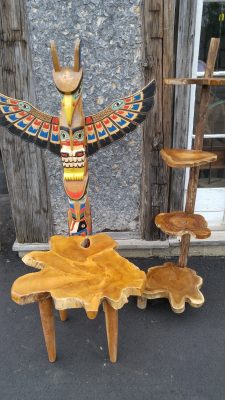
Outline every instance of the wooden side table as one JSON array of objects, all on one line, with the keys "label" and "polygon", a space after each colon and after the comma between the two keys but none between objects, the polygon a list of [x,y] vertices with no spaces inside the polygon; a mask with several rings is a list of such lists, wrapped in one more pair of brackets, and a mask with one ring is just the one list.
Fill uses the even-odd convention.
[{"label": "wooden side table", "polygon": [[51,237],[50,242],[51,250],[32,252],[24,256],[23,260],[26,265],[42,270],[41,271],[27,274],[17,279],[13,284],[11,294],[14,301],[19,304],[26,304],[38,301],[45,342],[50,362],[54,362],[56,357],[55,332],[53,310],[53,306],[60,311],[61,320],[67,320],[67,309],[74,308],[85,308],[88,318],[92,319],[96,317],[101,303],[103,303],[105,318],[110,362],[116,362],[117,358],[118,324],[118,311],[127,302],[130,295],[141,296],[145,283],[145,273],[120,255],[114,250],[118,244],[106,234],[98,234],[84,238],[77,236],[68,237],[58,236]]},{"label": "wooden side table", "polygon": [[66,237],[62,236],[53,236],[50,240],[51,251],[35,251],[23,256],[24,263],[41,271],[28,274],[17,279],[12,286],[12,299],[19,304],[38,302],[45,341],[50,362],[54,362],[56,357],[55,332],[53,310],[54,306],[60,313],[61,320],[66,321],[68,308],[85,308],[88,318],[92,319],[96,317],[101,303],[103,303],[110,361],[117,362],[118,316],[118,311],[127,302],[129,296],[141,295],[145,282],[145,273],[133,264],[118,254],[115,250],[117,243],[108,235],[102,233],[84,238],[77,236]]}]

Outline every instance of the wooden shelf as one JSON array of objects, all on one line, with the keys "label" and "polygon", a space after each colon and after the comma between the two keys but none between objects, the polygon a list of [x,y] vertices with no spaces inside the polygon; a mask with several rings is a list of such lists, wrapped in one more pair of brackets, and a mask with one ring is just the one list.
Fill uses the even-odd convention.
[{"label": "wooden shelf", "polygon": [[193,84],[211,86],[225,86],[225,78],[216,78],[204,77],[202,78],[166,78],[164,79],[164,83],[168,85],[182,85]]},{"label": "wooden shelf", "polygon": [[146,284],[142,297],[143,298],[151,299],[162,298],[168,298],[172,309],[176,313],[182,313],[185,309],[185,302],[189,303],[193,307],[201,307],[204,302],[204,297],[200,290],[203,282],[202,278],[197,275],[195,271],[187,267],[181,268],[178,265],[168,262],[160,266],[153,267],[148,269]]},{"label": "wooden shelf", "polygon": [[157,227],[167,234],[172,235],[178,236],[182,236],[186,234],[189,234],[199,239],[203,239],[207,238],[211,235],[211,231],[207,228],[207,223],[204,218],[204,217],[198,214],[193,214],[177,211],[178,212],[164,213],[158,214],[155,219],[155,223]]},{"label": "wooden shelf", "polygon": [[175,168],[191,167],[195,167],[207,164],[213,162],[217,160],[217,155],[213,153],[204,151],[197,150],[175,149],[162,149],[160,152],[161,156],[168,166]]}]

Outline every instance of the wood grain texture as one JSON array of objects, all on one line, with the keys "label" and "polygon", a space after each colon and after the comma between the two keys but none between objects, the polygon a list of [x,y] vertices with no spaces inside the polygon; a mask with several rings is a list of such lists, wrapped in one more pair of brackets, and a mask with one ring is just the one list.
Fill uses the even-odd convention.
[{"label": "wood grain texture", "polygon": [[23,259],[25,264],[42,270],[40,272],[28,274],[17,279],[12,286],[12,299],[19,304],[25,304],[40,300],[50,295],[54,301],[56,309],[63,310],[70,308],[79,308],[83,307],[86,311],[89,318],[94,318],[97,314],[100,303],[106,299],[113,309],[120,309],[127,302],[130,295],[136,295],[140,296],[145,282],[145,273],[141,271],[133,264],[122,257],[114,250],[117,245],[115,241],[105,234],[100,234],[89,236],[90,243],[90,247],[82,247],[83,238],[78,236],[69,237],[57,236],[53,236],[50,241],[51,251],[36,252],[32,252],[26,255]]},{"label": "wood grain texture", "polygon": [[200,290],[203,282],[202,278],[198,276],[194,270],[186,267],[182,268],[178,268],[176,264],[168,262],[160,266],[156,266],[148,269],[146,284],[143,296],[148,299],[163,298],[168,298],[172,309],[176,313],[182,313],[185,309],[185,302],[189,303],[193,307],[201,307],[204,302],[204,297]]},{"label": "wood grain texture", "polygon": [[170,147],[171,143],[172,129],[172,122],[173,88],[168,86],[163,87],[163,77],[174,76],[174,32],[175,0],[144,0],[143,5],[143,59],[145,64],[144,77],[147,84],[152,78],[156,79],[157,87],[155,102],[155,106],[152,112],[147,116],[143,131],[143,146],[142,153],[143,157],[141,183],[140,225],[142,238],[146,240],[151,240],[164,239],[165,235],[161,233],[156,227],[154,223],[155,216],[160,212],[165,212],[168,208],[169,186],[170,172],[159,156],[160,149],[164,147]]},{"label": "wood grain texture", "polygon": [[[13,219],[15,227],[17,240],[21,243],[28,242],[46,242],[52,230],[52,222],[50,202],[48,192],[48,185],[45,161],[43,152],[32,144],[25,143],[18,138],[8,133],[5,128],[0,128],[0,143],[3,161],[10,198]],[[29,42],[29,34],[27,28],[27,20],[24,0],[2,0],[0,6],[0,49],[1,53],[0,64],[0,92],[21,99],[35,101],[32,72],[32,57]]]},{"label": "wood grain texture", "polygon": [[199,166],[211,163],[217,160],[217,155],[213,153],[204,151],[197,150],[175,149],[161,149],[160,154],[163,159],[169,167],[175,168],[179,168]]},{"label": "wood grain texture", "polygon": [[[192,67],[194,50],[195,24],[197,2],[190,0],[184,1],[178,0],[178,4],[177,39],[176,62],[176,72],[175,74],[176,78],[191,77],[192,73]],[[190,86],[183,85],[175,87],[173,129],[173,148],[187,148],[188,138],[189,111],[190,103]],[[184,188],[185,180],[185,172],[181,169],[176,169],[171,171],[170,198],[170,211],[183,209]],[[165,77],[170,79],[170,76]]]},{"label": "wood grain texture", "polygon": [[56,353],[55,332],[55,327],[53,311],[53,303],[51,298],[46,298],[46,299],[39,301],[39,308],[41,320],[43,331],[48,357],[50,362],[55,362],[56,358]]},{"label": "wood grain texture", "polygon": [[225,78],[207,78],[203,77],[205,78],[172,78],[164,79],[165,84],[170,85],[186,85],[193,84],[209,86],[225,86]]},{"label": "wood grain texture", "polygon": [[209,237],[211,234],[210,228],[208,230],[207,223],[202,215],[197,214],[193,214],[184,212],[179,212],[162,213],[157,216],[155,220],[156,225],[166,233],[170,235],[182,236],[188,233],[196,238],[200,239],[204,239]]},{"label": "wood grain texture", "polygon": [[112,362],[116,362],[117,360],[118,339],[118,311],[113,308],[107,301],[104,301],[104,305],[105,319],[107,336],[109,355],[110,361]]}]

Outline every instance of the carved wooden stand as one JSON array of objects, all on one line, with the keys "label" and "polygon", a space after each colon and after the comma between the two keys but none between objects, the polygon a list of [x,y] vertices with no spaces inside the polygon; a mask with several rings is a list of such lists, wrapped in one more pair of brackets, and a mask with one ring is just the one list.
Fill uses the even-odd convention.
[{"label": "carved wooden stand", "polygon": [[165,79],[165,83],[169,85],[192,84],[197,84],[202,85],[200,101],[198,121],[196,126],[194,147],[192,150],[180,149],[164,149],[160,152],[163,159],[170,168],[182,168],[189,167],[190,171],[185,209],[184,213],[180,211],[160,214],[155,219],[156,224],[165,234],[181,236],[180,254],[178,264],[166,263],[162,266],[153,267],[148,270],[147,281],[143,296],[138,301],[138,307],[144,309],[148,299],[165,297],[169,299],[172,309],[177,313],[183,312],[185,308],[185,302],[189,302],[194,307],[200,307],[204,302],[204,298],[199,290],[202,284],[202,278],[198,277],[195,271],[187,267],[187,261],[190,243],[190,235],[200,239],[208,238],[211,233],[203,216],[198,215],[194,213],[200,166],[214,161],[218,158],[215,154],[202,151],[204,134],[205,123],[210,96],[210,86],[218,86],[225,85],[225,79],[221,79],[213,78],[213,74],[219,46],[220,40],[213,38],[210,43],[205,74],[204,78],[191,78]]}]

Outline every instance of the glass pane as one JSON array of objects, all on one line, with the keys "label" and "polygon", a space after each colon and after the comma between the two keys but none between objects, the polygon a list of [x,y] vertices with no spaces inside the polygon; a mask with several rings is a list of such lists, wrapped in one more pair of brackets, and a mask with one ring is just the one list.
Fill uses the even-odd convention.
[{"label": "glass pane", "polygon": [[221,38],[219,54],[216,65],[216,70],[218,71],[225,70],[225,0],[223,1],[205,1],[203,4],[203,10],[202,21],[200,43],[199,56],[198,71],[204,71],[205,62],[206,62],[209,45],[210,41],[212,37],[217,37]]},{"label": "glass pane", "polygon": [[214,152],[217,156],[217,161],[211,164],[204,165],[200,169],[199,178],[199,182],[198,187],[203,188],[208,188],[225,187],[225,139],[219,138],[204,139],[204,150],[207,151]]},{"label": "glass pane", "polygon": [[[201,167],[199,178],[199,187],[203,188],[218,187],[225,187],[225,138],[213,138],[214,135],[225,134],[225,87],[211,87],[210,99],[206,122],[205,130],[204,134],[212,135],[212,139],[205,138],[203,144],[203,150],[213,152],[217,154],[218,160],[214,163]],[[215,69],[218,71],[224,71],[225,76],[225,0],[223,1],[205,1],[203,4],[203,12],[200,44],[198,66],[198,72],[204,72],[210,40],[213,37],[220,37],[220,47]],[[201,88],[197,85],[196,94],[195,116],[194,125],[194,129],[196,125],[196,120],[198,117],[199,101]]]},{"label": "glass pane", "polygon": [[[210,98],[206,121],[204,134],[209,134],[213,135],[218,134],[225,134],[225,87],[221,86],[211,87],[210,94]],[[200,99],[201,87],[197,85],[196,90],[195,116],[194,123],[195,128],[198,117],[199,103]]]}]

